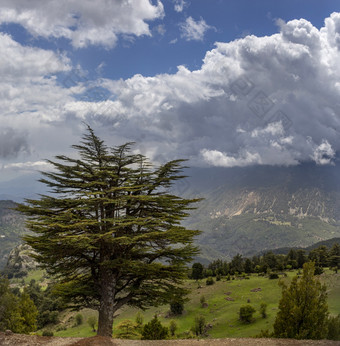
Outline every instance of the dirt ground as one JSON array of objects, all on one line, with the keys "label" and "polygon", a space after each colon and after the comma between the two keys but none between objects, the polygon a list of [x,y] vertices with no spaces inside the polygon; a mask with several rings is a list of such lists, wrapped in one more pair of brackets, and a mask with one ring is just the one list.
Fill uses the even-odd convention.
[{"label": "dirt ground", "polygon": [[129,340],[114,339],[101,337],[81,338],[71,338],[51,337],[33,336],[18,334],[0,333],[0,346],[38,346],[42,345],[51,346],[129,346],[201,346],[253,346],[261,345],[268,346],[276,345],[275,346],[324,345],[340,345],[340,341],[332,341],[320,340],[316,341],[312,340],[299,340],[277,339],[263,339],[241,338],[213,339],[202,339],[198,340],[194,339],[186,340],[173,340],[161,341],[157,340],[151,341]]}]

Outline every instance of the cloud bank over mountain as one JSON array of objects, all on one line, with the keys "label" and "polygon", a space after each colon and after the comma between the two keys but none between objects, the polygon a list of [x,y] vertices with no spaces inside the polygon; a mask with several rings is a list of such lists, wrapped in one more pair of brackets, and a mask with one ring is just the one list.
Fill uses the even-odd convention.
[{"label": "cloud bank over mountain", "polygon": [[[84,128],[82,121],[90,124],[113,145],[128,141],[137,141],[136,148],[157,162],[177,158],[190,158],[190,165],[203,166],[208,165],[229,167],[259,164],[280,165],[295,165],[303,161],[313,160],[318,164],[332,164],[340,147],[340,13],[333,13],[326,19],[323,27],[318,29],[305,19],[293,20],[288,22],[278,21],[278,32],[270,36],[259,37],[252,35],[229,42],[217,42],[214,48],[207,51],[200,68],[193,70],[181,65],[175,74],[166,73],[152,76],[135,75],[128,79],[115,80],[105,77],[90,79],[82,68],[71,61],[68,54],[20,44],[7,34],[0,32],[0,96],[3,101],[0,105],[0,131],[6,144],[0,153],[3,163],[3,176],[9,177],[12,169],[35,167],[35,163],[67,151],[69,146],[77,142]],[[99,44],[109,47],[116,45],[117,35],[124,34],[137,36],[150,34],[147,22],[164,16],[162,3],[151,4],[140,0],[134,8],[132,17],[125,21],[129,9],[126,1],[117,2],[104,12],[86,0],[81,7],[73,7],[74,1],[65,2],[63,7],[54,8],[56,2],[47,0],[45,6],[37,7],[34,1],[21,6],[21,1],[10,1],[0,11],[0,22],[19,23],[33,35],[48,37],[63,37],[69,39],[76,48]],[[5,140],[7,133],[13,133],[10,140]],[[182,2],[175,2],[180,10]]]},{"label": "cloud bank over mountain", "polygon": [[229,166],[253,164],[293,164],[312,159],[319,164],[330,163],[340,148],[340,72],[339,68],[340,54],[338,42],[340,31],[340,14],[334,12],[325,22],[325,26],[319,30],[306,20],[295,20],[287,23],[279,22],[280,32],[274,35],[265,37],[250,36],[227,43],[216,43],[216,47],[207,53],[199,70],[191,71],[180,65],[177,74],[164,74],[151,77],[136,75],[129,79],[117,81],[103,80],[102,85],[111,91],[117,98],[112,103],[111,113],[98,117],[104,123],[115,125],[129,138],[145,137],[146,147],[152,148],[155,157],[171,153],[175,156],[180,153],[190,158],[198,164],[204,162],[218,166]]}]

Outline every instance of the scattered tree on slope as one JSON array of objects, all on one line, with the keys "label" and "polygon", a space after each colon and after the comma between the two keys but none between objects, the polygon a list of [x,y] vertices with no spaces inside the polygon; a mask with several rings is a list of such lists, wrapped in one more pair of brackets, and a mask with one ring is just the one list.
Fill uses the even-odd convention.
[{"label": "scattered tree on slope", "polygon": [[8,279],[0,277],[0,331],[4,331],[8,329],[16,333],[22,333],[27,334],[31,332],[36,330],[37,326],[36,325],[38,312],[36,307],[25,290],[21,293],[19,297],[14,294],[10,289]]},{"label": "scattered tree on slope", "polygon": [[326,286],[321,284],[314,276],[314,272],[315,266],[313,262],[306,262],[303,267],[303,274],[300,280],[296,275],[293,279],[289,287],[282,283],[282,297],[279,304],[279,310],[274,325],[274,333],[275,337],[302,339],[322,339],[327,336],[328,312]]}]

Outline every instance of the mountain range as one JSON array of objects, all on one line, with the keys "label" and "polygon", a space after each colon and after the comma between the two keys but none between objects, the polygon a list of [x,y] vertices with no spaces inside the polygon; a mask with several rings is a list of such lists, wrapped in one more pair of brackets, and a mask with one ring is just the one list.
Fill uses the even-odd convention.
[{"label": "mountain range", "polygon": [[178,184],[176,192],[190,198],[203,197],[203,201],[198,204],[196,209],[185,223],[188,227],[203,230],[197,241],[202,250],[200,260],[204,261],[219,258],[228,260],[238,253],[247,256],[252,256],[260,251],[284,247],[305,247],[320,241],[340,236],[340,171],[339,166],[320,166],[310,163],[306,163],[296,166],[261,166],[226,168],[209,168],[189,169],[185,172],[188,176],[184,181]]},{"label": "mountain range", "polygon": [[[306,163],[295,166],[262,166],[223,168],[187,168],[184,173],[188,177],[178,181],[172,192],[187,198],[204,198],[191,213],[190,217],[184,221],[185,226],[203,231],[196,241],[202,250],[197,260],[207,262],[218,258],[229,260],[238,253],[248,257],[263,251],[286,247],[307,247],[315,243],[340,236],[340,165],[319,166],[311,163]],[[20,236],[25,233],[24,217],[12,209],[16,204],[11,201],[0,201],[0,268],[5,265],[10,251],[20,243]]]}]

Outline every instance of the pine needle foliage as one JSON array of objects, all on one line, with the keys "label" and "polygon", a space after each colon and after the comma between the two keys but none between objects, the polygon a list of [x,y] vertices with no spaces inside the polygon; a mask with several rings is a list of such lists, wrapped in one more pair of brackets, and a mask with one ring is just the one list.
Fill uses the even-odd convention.
[{"label": "pine needle foliage", "polygon": [[98,335],[112,335],[113,314],[125,304],[144,309],[148,307],[167,303],[175,297],[186,294],[181,284],[186,275],[186,265],[199,251],[193,244],[193,238],[201,232],[194,230],[188,230],[179,224],[198,199],[183,199],[170,193],[169,189],[175,181],[182,178],[183,160],[174,160],[154,168],[145,156],[132,153],[133,142],[115,147],[109,147],[88,127],[79,144],[73,146],[79,158],[73,158],[62,155],[56,156],[56,161],[48,161],[55,169],[51,172],[42,172],[43,177],[40,181],[51,189],[51,195],[41,195],[38,200],[29,199],[17,209],[30,217],[27,226],[34,233],[23,238],[37,252],[34,256],[46,270],[59,281],[57,293],[63,296],[72,308],[87,307],[99,310]]},{"label": "pine needle foliage", "polygon": [[328,311],[326,286],[321,284],[319,280],[314,277],[315,266],[314,262],[308,262],[303,265],[303,273],[300,279],[296,275],[293,279],[289,287],[281,281],[282,291],[282,296],[279,304],[279,308],[274,325],[274,336],[280,338],[309,339],[324,339],[327,335]]}]

